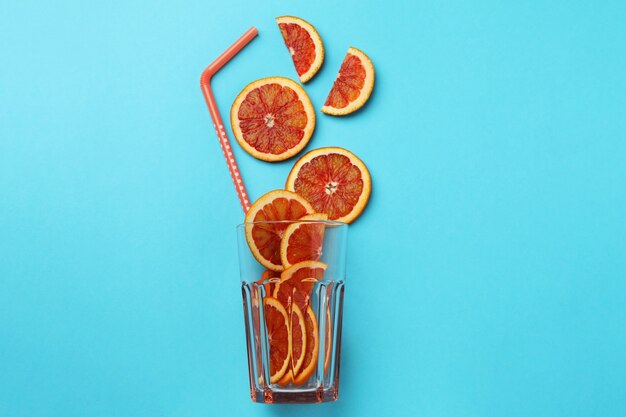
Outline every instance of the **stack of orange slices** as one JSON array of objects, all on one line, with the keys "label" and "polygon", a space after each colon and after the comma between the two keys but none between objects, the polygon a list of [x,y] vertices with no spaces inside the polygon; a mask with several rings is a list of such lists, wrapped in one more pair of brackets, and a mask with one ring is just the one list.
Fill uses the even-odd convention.
[{"label": "stack of orange slices", "polygon": [[[306,154],[295,164],[287,179],[286,190],[273,190],[262,196],[252,205],[245,218],[245,235],[252,254],[260,264],[267,268],[257,283],[264,286],[266,296],[263,303],[269,340],[270,364],[270,383],[300,385],[306,383],[316,368],[319,347],[318,320],[310,304],[311,293],[315,284],[323,278],[327,265],[321,261],[326,221],[330,219],[350,223],[360,215],[368,201],[371,188],[371,178],[365,164],[353,154],[341,148],[322,148]],[[327,330],[331,329],[330,318],[326,316]],[[330,348],[327,340],[326,351]]]},{"label": "stack of orange slices", "polygon": [[316,282],[322,279],[327,265],[319,260],[322,254],[326,214],[315,213],[311,205],[301,196],[291,191],[275,190],[264,195],[253,204],[246,217],[246,239],[255,258],[267,269],[262,275],[258,283],[264,286],[266,295],[263,302],[270,354],[270,383],[285,385],[291,383],[299,385],[306,383],[316,368],[319,347],[318,322],[310,302],[311,293]]},{"label": "stack of orange slices", "polygon": [[[281,161],[293,157],[306,147],[313,133],[316,123],[315,111],[308,95],[300,84],[288,78],[276,76],[259,79],[250,83],[237,95],[231,108],[230,117],[234,136],[243,149],[255,158],[271,162]],[[373,89],[375,76],[373,63],[367,55],[359,49],[350,46],[347,52],[321,111],[327,115],[340,116],[349,114],[363,107],[369,99]],[[306,83],[317,74],[324,60],[324,48],[320,35],[313,25],[303,19],[292,16],[280,16],[276,20],[301,83]]]},{"label": "stack of orange slices", "polygon": [[[257,283],[266,289],[261,308],[259,300],[252,308],[263,309],[269,344],[269,363],[270,383],[281,385],[306,383],[316,369],[319,349],[318,320],[310,302],[314,285],[323,278],[328,265],[321,262],[325,230],[328,220],[350,223],[360,216],[369,200],[371,189],[371,177],[366,165],[350,151],[337,147],[327,147],[309,151],[295,163],[287,179],[284,190],[276,190],[263,195],[252,206],[245,217],[245,236],[253,256],[266,269]],[[284,77],[268,77],[252,82],[239,93],[231,107],[231,122],[234,136],[243,149],[256,158],[271,162],[280,161],[293,157],[306,147],[315,129],[316,117],[312,103],[302,86],[295,81]],[[369,100],[374,84],[374,67],[368,56],[357,48],[350,47],[321,111],[326,114],[340,116],[355,112]],[[300,81],[305,84],[317,74],[324,60],[324,49],[320,35],[310,22],[291,16],[283,16],[276,19]],[[321,319],[326,321],[325,352],[331,349],[331,317],[328,309]],[[327,352],[324,367],[328,369],[330,356]]]}]

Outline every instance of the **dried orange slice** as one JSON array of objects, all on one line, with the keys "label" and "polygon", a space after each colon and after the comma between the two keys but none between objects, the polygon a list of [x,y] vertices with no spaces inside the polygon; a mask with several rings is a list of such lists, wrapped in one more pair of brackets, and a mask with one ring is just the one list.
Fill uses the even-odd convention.
[{"label": "dried orange slice", "polygon": [[332,347],[333,343],[332,342],[333,335],[332,328],[332,323],[330,311],[330,306],[331,305],[327,304],[326,317],[326,324],[325,347],[325,354],[324,367],[324,371],[327,375],[329,368],[332,358],[331,359]]},{"label": "dried orange slice", "polygon": [[[282,236],[289,223],[279,221],[290,220],[297,220],[306,215],[314,212],[313,208],[304,198],[293,192],[282,190],[276,190],[263,195],[252,205],[245,218],[245,229],[246,239],[253,255],[263,266],[274,271],[283,271],[280,255],[280,245]],[[275,223],[257,223],[259,222],[277,222]]]},{"label": "dried orange slice", "polygon": [[315,149],[307,153],[296,162],[289,175],[286,182],[286,189],[295,192],[303,197],[312,205],[316,212],[327,214],[330,220],[335,220],[350,223],[359,216],[367,204],[371,191],[371,177],[367,168],[361,160],[352,153],[342,148],[334,147]]},{"label": "dried orange slice", "polygon": [[276,271],[270,270],[268,269],[263,272],[260,280],[258,280],[262,283],[266,282],[272,279],[273,278],[279,278],[281,274]]},{"label": "dried orange slice", "polygon": [[256,283],[260,286],[264,286],[266,295],[270,296],[274,293],[274,289],[276,284],[280,279],[280,272],[267,269],[262,274],[260,279]]},{"label": "dried orange slice", "polygon": [[318,325],[316,317],[312,308],[308,306],[304,315],[306,334],[306,348],[303,363],[300,372],[296,374],[293,380],[294,384],[299,385],[304,384],[311,376],[315,370],[317,363],[319,346],[318,333]]},{"label": "dried orange slice", "polygon": [[287,370],[283,376],[278,382],[277,380],[277,384],[281,386],[285,386],[292,382],[293,380],[293,374],[291,370],[292,369],[287,369]]},{"label": "dried orange slice", "polygon": [[304,261],[295,264],[281,273],[281,279],[276,285],[274,292],[274,297],[286,306],[290,306],[296,304],[302,310],[306,310],[309,302],[314,284],[322,278],[328,265],[322,262],[316,261]]},{"label": "dried orange slice", "polygon": [[321,258],[325,225],[319,222],[329,219],[326,214],[315,213],[310,215],[303,216],[300,220],[301,222],[290,224],[286,229],[281,240],[281,260],[284,267],[288,268],[294,264],[302,261],[309,260],[317,261]]},{"label": "dried orange slice", "polygon": [[322,109],[324,113],[337,116],[345,115],[354,112],[363,106],[369,98],[373,89],[375,74],[374,67],[368,56],[359,49],[351,47],[348,51],[340,68],[338,75]]},{"label": "dried orange slice", "polygon": [[321,38],[316,29],[308,22],[300,18],[291,16],[281,16],[276,19],[285,43],[291,56],[297,73],[302,83],[309,81],[319,70],[324,60],[324,50]]},{"label": "dried orange slice", "polygon": [[290,358],[291,356],[291,371],[295,374],[297,374],[303,364],[306,348],[306,339],[305,322],[302,311],[300,309],[296,304],[293,304],[291,314],[291,326],[290,328],[292,340]]},{"label": "dried orange slice", "polygon": [[301,86],[293,80],[282,77],[269,77],[252,82],[241,91],[233,103],[231,110],[231,124],[235,138],[245,151],[256,158],[266,161],[282,161],[295,155],[306,146],[312,135],[315,125],[315,113],[309,97]]},{"label": "dried orange slice", "polygon": [[282,304],[276,299],[268,296],[264,301],[264,308],[268,339],[269,349],[269,361],[270,383],[276,383],[283,377],[289,366],[291,345],[292,341],[289,329],[289,321],[287,312]]},{"label": "dried orange slice", "polygon": [[290,354],[290,366],[278,383],[280,385],[286,385],[293,381],[293,375],[297,374],[302,366],[305,358],[306,351],[307,337],[305,327],[305,320],[302,312],[297,305],[293,304],[291,307],[291,320],[290,324],[291,340],[292,340]]}]

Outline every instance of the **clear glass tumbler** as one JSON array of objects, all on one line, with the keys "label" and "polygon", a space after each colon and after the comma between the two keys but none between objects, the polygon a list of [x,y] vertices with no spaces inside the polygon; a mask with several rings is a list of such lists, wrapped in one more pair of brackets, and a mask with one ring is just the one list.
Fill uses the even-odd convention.
[{"label": "clear glass tumbler", "polygon": [[[237,227],[240,273],[242,288],[250,383],[251,401],[263,403],[317,403],[334,401],[338,398],[343,298],[348,225],[340,222],[317,220],[243,223]],[[276,235],[271,241],[265,240],[267,230]],[[274,263],[265,261],[263,266],[264,254],[266,258],[275,257]],[[292,236],[287,246],[283,235]],[[248,244],[256,238],[256,243]]]}]

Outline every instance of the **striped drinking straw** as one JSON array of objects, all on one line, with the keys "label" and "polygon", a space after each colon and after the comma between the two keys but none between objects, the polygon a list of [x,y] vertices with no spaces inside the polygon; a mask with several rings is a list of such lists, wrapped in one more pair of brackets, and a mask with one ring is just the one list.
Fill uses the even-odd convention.
[{"label": "striped drinking straw", "polygon": [[250,207],[250,203],[249,198],[227,135],[210,85],[212,76],[218,71],[258,34],[258,30],[254,27],[251,27],[234,43],[227,49],[203,71],[200,80],[200,85],[210,114],[224,155],[240,201],[244,213],[247,213]]}]

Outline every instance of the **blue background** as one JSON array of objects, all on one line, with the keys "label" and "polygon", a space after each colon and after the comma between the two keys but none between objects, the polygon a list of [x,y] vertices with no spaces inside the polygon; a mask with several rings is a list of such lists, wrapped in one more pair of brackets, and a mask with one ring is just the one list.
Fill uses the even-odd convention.
[{"label": "blue background", "polygon": [[[359,1],[178,3],[116,0],[108,2],[5,2],[0,8],[0,416],[208,416],[212,415],[311,416],[625,416],[626,410],[626,5],[625,1],[583,1],[476,2],[446,1],[363,4]],[[369,165],[375,186],[368,209],[351,229],[340,401],[320,406],[266,406],[250,403],[234,228],[243,218],[198,84],[202,69],[252,24],[261,34],[214,79],[214,89],[224,116],[241,87],[254,79],[271,75],[296,76],[273,18],[282,14],[300,15],[316,25],[326,45],[326,61],[321,71],[306,88],[319,110],[349,45],[360,47],[372,57],[378,74],[372,100],[361,112],[344,119],[318,114],[318,126],[308,149],[335,144],[351,149]],[[234,146],[251,197],[282,186],[293,160],[277,164],[258,162]]]}]

